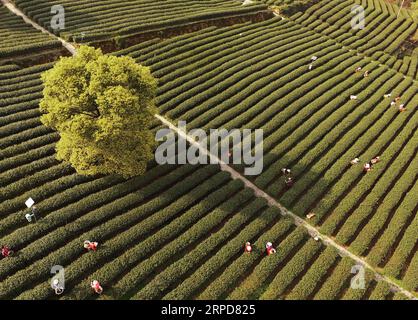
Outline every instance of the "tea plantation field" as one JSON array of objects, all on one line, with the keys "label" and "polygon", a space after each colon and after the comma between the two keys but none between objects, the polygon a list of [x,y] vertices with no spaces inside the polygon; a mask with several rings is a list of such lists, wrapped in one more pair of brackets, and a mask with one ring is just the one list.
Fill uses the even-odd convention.
[{"label": "tea plantation field", "polygon": [[[418,89],[416,81],[368,57],[349,50],[332,40],[324,42],[320,35],[278,19],[259,24],[259,30],[253,25],[213,31],[207,34],[199,46],[198,38],[184,37],[183,53],[176,47],[174,57],[169,50],[170,42],[156,45],[153,52],[165,52],[156,58],[152,52],[148,61],[145,49],[128,53],[151,67],[160,80],[160,93],[158,99],[160,109],[168,118],[187,120],[190,128],[262,128],[264,132],[264,172],[253,180],[257,185],[301,216],[312,212],[316,214],[314,222],[322,232],[336,238],[338,242],[347,246],[358,255],[364,256],[377,267],[383,268],[391,275],[408,279],[407,287],[416,288],[417,235],[415,222],[417,209],[417,122]],[[348,164],[352,158],[369,159],[381,154],[382,160],[370,174],[365,175],[361,167]],[[390,99],[382,97],[389,92],[402,97],[410,112],[402,113],[390,105]],[[290,191],[284,184],[279,170],[284,167],[292,167],[297,181]],[[314,69],[307,73],[307,65],[312,55],[320,56]],[[354,72],[356,65],[371,71],[368,78]],[[358,100],[349,100],[350,94],[358,94]],[[209,34],[213,42],[206,44]],[[186,45],[190,41],[193,51]]]},{"label": "tea plantation field", "polygon": [[32,55],[37,52],[44,51],[47,49],[55,49],[61,47],[61,43],[55,39],[51,38],[28,25],[20,18],[10,12],[4,7],[0,7],[0,60],[30,53]]},{"label": "tea plantation field", "polygon": [[[11,243],[19,255],[1,261],[1,298],[46,299],[56,297],[48,283],[50,267],[57,264],[66,266],[66,293],[62,298],[78,299],[95,298],[89,287],[89,279],[99,278],[107,292],[100,298],[178,299],[195,298],[218,299],[231,298],[346,299],[373,298],[405,298],[400,294],[393,294],[386,283],[376,281],[371,273],[367,274],[367,287],[362,290],[350,290],[351,267],[356,263],[347,257],[341,257],[336,250],[317,242],[301,227],[296,227],[289,218],[282,217],[279,209],[268,206],[265,201],[257,197],[239,181],[233,180],[216,166],[152,166],[146,175],[126,181],[116,177],[102,177],[90,178],[79,176],[67,165],[58,163],[54,158],[54,145],[58,135],[40,125],[37,104],[41,95],[39,88],[39,73],[52,65],[45,65],[5,72],[2,81],[15,82],[2,90],[1,181],[2,186],[0,231],[2,243]],[[23,201],[30,196],[37,200],[40,220],[35,224],[28,225],[23,216]],[[94,254],[86,253],[81,244],[85,238],[96,239],[102,244],[100,250]],[[279,251],[275,256],[266,257],[263,249],[265,241],[273,241]],[[247,241],[255,243],[255,251],[250,255],[242,255],[242,244]]]}]

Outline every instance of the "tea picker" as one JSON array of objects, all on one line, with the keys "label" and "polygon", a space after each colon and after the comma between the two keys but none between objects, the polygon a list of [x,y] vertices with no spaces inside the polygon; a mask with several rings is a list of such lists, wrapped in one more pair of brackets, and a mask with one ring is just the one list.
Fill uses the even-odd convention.
[{"label": "tea picker", "polygon": [[372,165],[376,164],[376,163],[380,162],[381,159],[380,156],[377,156],[370,161]]},{"label": "tea picker", "polygon": [[30,224],[32,221],[36,222],[36,216],[33,212],[32,214],[28,213],[24,215],[26,216],[25,217]]},{"label": "tea picker", "polygon": [[355,158],[352,160],[350,162],[351,165],[354,165],[359,163],[360,159],[356,157],[357,158]]},{"label": "tea picker", "polygon": [[370,172],[372,168],[370,163],[366,163],[365,165],[364,163],[363,170],[365,173]]},{"label": "tea picker", "polygon": [[64,288],[60,283],[58,279],[54,279],[52,283],[52,287],[54,290],[56,295],[60,295],[64,292]]},{"label": "tea picker", "polygon": [[316,56],[312,56],[311,58],[311,62],[308,67],[308,70],[312,70],[313,66],[313,62],[314,62],[319,58]]},{"label": "tea picker", "polygon": [[1,251],[1,256],[5,258],[10,257],[14,252],[7,246],[2,246]]},{"label": "tea picker", "polygon": [[34,201],[32,198],[29,198],[25,203],[25,204],[27,207],[27,208],[31,209],[31,213],[29,213],[25,214],[25,217],[30,224],[33,220],[35,223],[37,219],[36,216],[36,208],[34,205],[35,202]]},{"label": "tea picker", "polygon": [[285,185],[289,188],[291,188],[292,187],[294,183],[292,178],[291,176],[287,176],[285,179]]},{"label": "tea picker", "polygon": [[89,250],[87,251],[93,250],[91,251],[96,251],[98,246],[98,242],[94,242],[87,240],[85,240],[83,245],[85,249]]},{"label": "tea picker", "polygon": [[247,253],[251,253],[252,251],[252,247],[250,242],[246,242],[244,251]]},{"label": "tea picker", "polygon": [[283,175],[287,176],[285,175],[290,175],[291,174],[291,170],[287,168],[282,168],[281,171],[283,174]]},{"label": "tea picker", "polygon": [[267,256],[268,255],[274,254],[276,253],[276,249],[273,246],[271,242],[267,242],[266,247]]}]

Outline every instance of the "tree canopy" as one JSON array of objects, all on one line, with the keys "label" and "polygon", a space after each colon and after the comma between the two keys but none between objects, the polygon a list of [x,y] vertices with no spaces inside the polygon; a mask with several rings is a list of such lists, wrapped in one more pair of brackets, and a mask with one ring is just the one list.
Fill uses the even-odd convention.
[{"label": "tree canopy", "polygon": [[41,120],[43,124],[59,132],[60,139],[56,146],[58,160],[68,161],[75,168],[78,173],[86,175],[105,174],[119,174],[125,177],[131,177],[145,173],[148,160],[153,158],[155,140],[149,126],[156,111],[154,100],[157,86],[157,82],[148,68],[138,64],[131,57],[120,57],[105,55],[98,49],[82,46],[74,57],[64,57],[51,69],[42,74],[42,79],[44,84],[43,97],[40,107],[42,113]]}]

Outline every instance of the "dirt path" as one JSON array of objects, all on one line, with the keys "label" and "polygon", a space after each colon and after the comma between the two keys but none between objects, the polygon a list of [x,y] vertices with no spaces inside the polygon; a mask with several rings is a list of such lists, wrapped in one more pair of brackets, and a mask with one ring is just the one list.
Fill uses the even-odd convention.
[{"label": "dirt path", "polygon": [[[242,175],[220,159],[215,155],[211,154],[207,149],[203,147],[191,137],[186,134],[185,132],[181,131],[168,120],[160,115],[154,115],[157,119],[200,150],[204,155],[214,157],[218,162],[222,170],[230,173],[233,179],[239,179],[244,182],[245,185],[253,190],[256,196],[266,199],[269,204],[280,209],[282,215],[291,217],[297,226],[302,226],[307,229],[307,230],[312,237],[319,237],[320,239],[325,245],[334,247],[343,256],[348,256],[359,264],[370,270],[374,273],[377,280],[387,282],[391,287],[394,292],[400,292],[411,299],[418,300],[416,296],[409,291],[401,287],[396,283],[384,275],[377,271],[362,258],[352,253],[344,247],[335,242],[335,241],[327,236],[320,233],[318,229],[311,225],[303,219],[288,210],[279,203],[276,200],[260,189]],[[31,25],[35,28],[59,40],[63,45],[72,55],[76,55],[76,47],[50,32],[33,21],[17,8],[8,0],[0,0],[11,12],[23,18],[25,22]]]}]

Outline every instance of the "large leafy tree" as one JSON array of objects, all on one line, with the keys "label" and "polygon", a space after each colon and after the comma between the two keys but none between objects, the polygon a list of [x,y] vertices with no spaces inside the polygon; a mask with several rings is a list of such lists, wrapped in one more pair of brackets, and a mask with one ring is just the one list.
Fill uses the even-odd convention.
[{"label": "large leafy tree", "polygon": [[42,113],[41,120],[43,124],[58,131],[60,135],[60,139],[56,146],[57,152],[57,159],[70,162],[78,173],[88,175],[117,173],[127,178],[145,173],[147,161],[153,158],[153,150],[156,142],[148,127],[156,110],[154,102],[157,82],[148,68],[137,64],[131,57],[120,57],[105,55],[98,49],[82,46],[74,57],[64,57],[51,69],[42,74],[42,79],[44,83],[43,98],[40,104],[40,108]]}]

